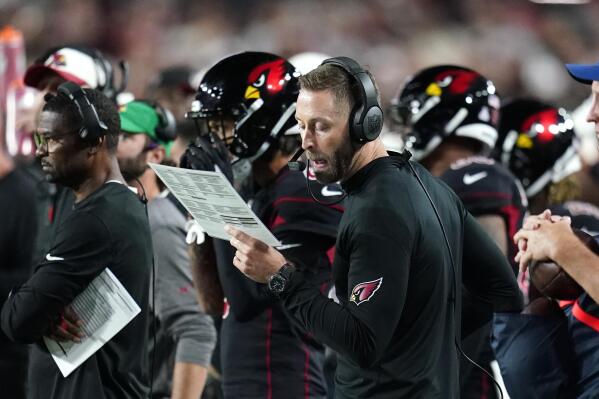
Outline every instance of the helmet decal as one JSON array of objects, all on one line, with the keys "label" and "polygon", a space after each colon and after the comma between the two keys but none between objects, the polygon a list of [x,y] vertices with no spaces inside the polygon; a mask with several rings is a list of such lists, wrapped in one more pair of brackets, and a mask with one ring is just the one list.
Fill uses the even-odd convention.
[{"label": "helmet decal", "polygon": [[226,142],[230,152],[238,158],[254,159],[262,154],[290,127],[296,123],[294,118],[295,104],[299,90],[298,79],[299,74],[287,60],[275,54],[260,52],[243,52],[224,58],[211,67],[204,75],[200,84],[192,110],[186,115],[190,118],[206,121],[198,124],[208,131],[209,121],[215,125],[227,119],[232,123],[227,130],[221,129],[227,137]]},{"label": "helmet decal", "polygon": [[407,80],[400,89],[398,96],[392,101],[391,116],[400,134],[404,136],[405,144],[417,160],[422,160],[427,157],[445,140],[452,137],[462,137],[474,142],[479,153],[486,154],[494,147],[497,137],[497,130],[500,102],[493,83],[476,71],[456,65],[438,65],[421,70]]},{"label": "helmet decal", "polygon": [[284,64],[285,60],[281,59],[277,59],[277,60],[256,66],[250,73],[247,80],[248,86],[245,93],[245,99],[262,97],[260,93],[266,90],[271,94],[280,92],[286,81],[284,76],[285,72]]},{"label": "helmet decal", "polygon": [[438,89],[436,95],[441,95],[444,89],[451,94],[466,94],[479,75],[473,71],[458,69],[450,69],[444,71],[437,75],[435,81],[427,89],[427,93],[436,91],[431,86],[435,85]]},{"label": "helmet decal", "polygon": [[542,142],[548,142],[554,139],[556,134],[560,132],[558,110],[554,108],[542,111],[532,115],[524,120],[521,131],[523,133],[528,133],[534,136],[537,136],[538,140]]}]

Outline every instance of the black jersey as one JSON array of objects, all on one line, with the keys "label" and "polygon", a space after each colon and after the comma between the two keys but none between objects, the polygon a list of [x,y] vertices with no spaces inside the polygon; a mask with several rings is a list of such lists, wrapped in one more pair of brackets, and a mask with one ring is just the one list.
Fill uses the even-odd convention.
[{"label": "black jersey", "polygon": [[[147,217],[142,202],[123,184],[107,183],[75,205],[73,210],[60,222],[52,246],[29,280],[18,289],[14,290],[2,308],[1,327],[8,337],[16,341],[34,343],[31,351],[29,375],[29,398],[142,398],[148,395],[147,326],[149,279],[152,261],[151,237]],[[127,290],[141,309],[140,313],[107,343],[68,376],[64,378],[44,345],[42,337],[49,330],[50,324],[56,322],[64,308],[96,278],[107,266]]]},{"label": "black jersey", "polygon": [[507,241],[509,246],[508,251],[508,256],[515,271],[517,266],[513,260],[518,250],[512,238],[522,225],[523,219],[526,213],[528,202],[524,191],[519,181],[512,175],[510,171],[490,158],[478,156],[473,156],[456,161],[450,167],[440,178],[453,189],[464,204],[466,208],[473,216],[494,215],[502,216],[506,224]]},{"label": "black jersey", "polygon": [[[457,160],[449,168],[441,177],[454,191],[462,201],[470,213],[475,216],[496,215],[502,217],[506,226],[506,241],[508,245],[508,257],[516,274],[517,266],[513,259],[517,252],[517,247],[513,242],[512,237],[521,226],[526,211],[527,201],[524,191],[519,182],[506,168],[489,158],[477,156]],[[464,358],[461,358],[461,399],[478,398],[495,398],[495,390],[490,388],[492,384],[487,375]],[[493,356],[489,340],[490,326],[486,326],[462,341],[462,347],[466,354],[489,372]],[[478,301],[464,290],[463,295],[464,314],[463,323],[469,323],[471,303]]]},{"label": "black jersey", "polygon": [[[418,165],[414,166],[436,205],[452,249],[453,261],[447,249],[439,222],[424,191],[403,160],[392,157],[383,157],[370,162],[343,184],[348,194],[343,217],[339,227],[333,271],[333,278],[339,303],[335,303],[306,281],[303,273],[294,273],[283,302],[287,310],[320,341],[339,353],[335,382],[337,398],[458,398],[458,355],[454,341],[460,337],[460,298],[455,292],[462,282],[495,310],[520,310],[521,300],[515,279],[508,263],[497,247],[465,209],[455,194]],[[492,309],[481,313],[478,327],[491,319]],[[488,264],[486,268],[479,268],[481,262]]]},{"label": "black jersey", "polygon": [[[229,398],[326,398],[326,385],[323,374],[324,352],[323,346],[315,341],[308,332],[290,319],[284,308],[268,293],[265,285],[256,283],[248,279],[232,265],[234,251],[227,241],[215,240],[219,276],[227,302],[221,330],[221,358],[224,395]],[[305,175],[284,168],[269,186],[244,196],[249,199],[254,212],[287,248],[281,252],[303,271],[312,284],[324,292],[329,289],[331,276],[331,257],[338,225],[343,209],[340,205],[324,206],[317,204],[307,192]],[[325,194],[335,193],[334,197],[341,192],[334,186],[325,187],[311,180],[311,187],[315,194],[325,189]]]}]

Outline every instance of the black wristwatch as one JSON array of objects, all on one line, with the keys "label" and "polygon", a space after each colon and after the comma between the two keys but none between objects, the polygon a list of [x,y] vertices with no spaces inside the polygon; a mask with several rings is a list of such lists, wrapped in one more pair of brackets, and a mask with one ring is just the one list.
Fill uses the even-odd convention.
[{"label": "black wristwatch", "polygon": [[283,294],[289,286],[289,283],[295,270],[294,265],[288,262],[281,267],[278,272],[272,275],[269,279],[267,284],[270,292],[277,296],[279,296]]}]

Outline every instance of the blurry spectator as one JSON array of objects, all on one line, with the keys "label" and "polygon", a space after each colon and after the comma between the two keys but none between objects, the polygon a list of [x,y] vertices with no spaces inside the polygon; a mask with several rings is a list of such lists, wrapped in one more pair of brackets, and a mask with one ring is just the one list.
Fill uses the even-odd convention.
[{"label": "blurry spectator", "polygon": [[154,369],[154,385],[153,398],[199,399],[206,380],[208,367],[216,339],[212,318],[200,311],[193,284],[185,236],[186,212],[169,192],[160,190],[156,175],[148,166],[149,162],[160,163],[167,157],[174,135],[174,118],[165,116],[168,111],[158,105],[140,101],[133,101],[121,107],[121,134],[117,154],[121,170],[130,185],[136,186],[147,196],[149,218],[154,251],[155,280],[152,284],[151,305],[156,322],[156,344],[150,348]]},{"label": "blurry spectator", "polygon": [[160,71],[157,75],[153,77],[145,92],[145,97],[157,102],[173,113],[177,124],[177,134],[171,148],[170,159],[176,164],[178,164],[181,156],[187,147],[197,135],[197,130],[193,122],[185,118],[185,114],[189,109],[201,77],[201,73],[188,66],[174,66]]},{"label": "blurry spectator", "polygon": [[[16,170],[12,161],[3,151],[0,144],[0,218],[2,225],[0,232],[0,304],[8,297],[10,290],[23,284],[29,277],[33,270],[32,257],[36,232],[35,199],[34,193],[35,189],[30,180],[22,171]],[[2,396],[9,398],[20,399],[25,398],[25,392],[27,380],[27,364],[28,350],[27,346],[11,342],[0,329],[0,385],[2,389]]]},{"label": "blurry spectator", "polygon": [[[156,71],[172,64],[209,65],[228,54],[253,49],[289,55],[304,51],[313,51],[361,56],[377,76],[382,89],[383,101],[388,101],[394,93],[396,82],[403,80],[410,71],[441,63],[457,63],[469,65],[494,81],[504,96],[542,93],[544,99],[571,107],[583,100],[585,92],[555,73],[556,60],[589,58],[584,50],[598,47],[589,38],[597,37],[599,29],[594,22],[599,16],[599,4],[593,1],[577,5],[536,4],[532,1],[512,0],[489,2],[483,6],[479,0],[440,1],[374,0],[368,2],[331,0],[277,1],[256,0],[249,4],[231,0],[210,3],[175,0],[153,1],[148,4],[136,2],[103,2],[98,0],[62,1],[12,0],[2,2],[0,23],[8,21],[23,30],[33,55],[58,42],[83,42],[129,59],[135,73],[129,86],[138,97]],[[552,75],[554,85],[542,85],[541,73],[533,73],[540,67]],[[112,25],[101,21],[116,21]]]}]

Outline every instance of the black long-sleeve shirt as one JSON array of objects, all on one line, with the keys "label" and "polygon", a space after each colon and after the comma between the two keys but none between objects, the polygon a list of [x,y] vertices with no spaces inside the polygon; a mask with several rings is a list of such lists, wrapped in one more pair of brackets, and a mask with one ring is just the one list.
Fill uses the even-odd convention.
[{"label": "black long-sleeve shirt", "polygon": [[[449,188],[431,176],[421,166],[414,164],[440,214],[453,254],[453,266],[439,223],[424,192],[404,161],[394,157],[384,157],[372,161],[343,184],[348,196],[345,213],[340,224],[333,267],[333,278],[340,303],[334,303],[304,280],[301,273],[294,273],[289,290],[283,299],[284,306],[318,340],[330,346],[339,353],[336,381],[336,398],[457,398],[459,392],[458,357],[455,341],[460,339],[460,295],[455,295],[462,282],[484,304],[489,304],[496,310],[519,310],[522,304],[515,278],[506,259]],[[476,328],[491,319],[491,311],[481,312]],[[478,267],[484,261],[485,268]]]},{"label": "black long-sleeve shirt", "polygon": [[[148,297],[152,250],[151,239],[147,217],[142,204],[134,194],[123,184],[107,183],[76,205],[73,211],[59,224],[56,236],[49,252],[28,281],[12,293],[2,308],[1,317],[1,328],[10,339],[19,342],[35,343],[31,352],[29,375],[29,398],[141,398],[147,396],[148,386],[147,329]],[[107,266],[131,295],[141,309],[140,313],[108,342],[67,377],[62,376],[42,340],[67,305],[89,285]]]}]

